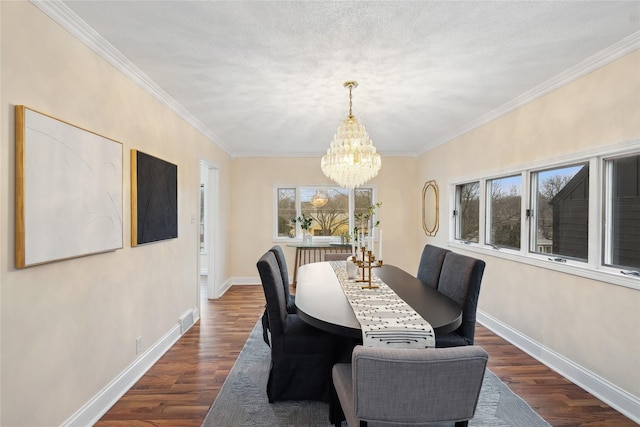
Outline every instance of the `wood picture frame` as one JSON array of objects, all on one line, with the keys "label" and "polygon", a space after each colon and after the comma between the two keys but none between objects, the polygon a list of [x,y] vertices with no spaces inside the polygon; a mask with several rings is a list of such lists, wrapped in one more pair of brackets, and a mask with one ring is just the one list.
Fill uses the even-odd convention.
[{"label": "wood picture frame", "polygon": [[178,238],[177,171],[177,165],[173,164],[137,150],[133,149],[131,155],[131,234],[132,247],[174,238]]},{"label": "wood picture frame", "polygon": [[422,193],[422,223],[424,232],[428,236],[435,236],[439,228],[439,193],[436,181],[433,180],[425,182]]},{"label": "wood picture frame", "polygon": [[56,118],[18,104],[15,108],[15,265],[20,268],[119,249],[123,247],[123,149],[121,143]]}]

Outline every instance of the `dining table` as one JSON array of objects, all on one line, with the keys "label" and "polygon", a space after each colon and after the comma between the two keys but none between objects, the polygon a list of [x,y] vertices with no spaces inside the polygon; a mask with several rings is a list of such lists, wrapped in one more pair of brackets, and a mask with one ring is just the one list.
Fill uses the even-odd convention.
[{"label": "dining table", "polygon": [[[299,317],[308,324],[331,333],[352,338],[362,338],[361,326],[330,262],[317,262],[300,266],[298,270],[295,302]],[[400,268],[392,265],[384,265],[371,269],[372,273],[380,279],[417,313],[430,324],[436,334],[445,334],[455,330],[462,324],[462,308],[454,301]]]}]

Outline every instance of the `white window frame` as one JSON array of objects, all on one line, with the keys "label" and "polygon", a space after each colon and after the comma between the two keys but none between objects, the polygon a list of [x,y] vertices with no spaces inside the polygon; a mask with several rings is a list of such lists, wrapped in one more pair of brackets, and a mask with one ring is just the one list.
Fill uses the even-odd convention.
[{"label": "white window frame", "polygon": [[[606,232],[605,215],[607,207],[607,190],[606,185],[610,185],[610,180],[606,179],[606,160],[640,154],[640,137],[601,149],[597,149],[558,157],[553,160],[532,163],[508,170],[504,170],[499,174],[477,177],[468,177],[448,183],[450,207],[449,247],[456,248],[493,256],[566,273],[630,288],[640,290],[640,277],[622,274],[621,269],[605,265],[604,259],[608,236]],[[579,163],[589,163],[589,226],[588,257],[586,261],[567,259],[559,261],[553,257],[532,252],[530,248],[532,241],[530,237],[532,218],[526,214],[533,211],[534,203],[532,195],[535,191],[535,184],[532,180],[532,174],[541,170],[557,168]],[[506,248],[496,248],[486,242],[485,229],[487,225],[486,195],[487,180],[522,174],[521,247],[519,251]],[[456,238],[459,225],[458,218],[452,214],[457,208],[457,186],[476,181],[480,183],[480,228],[479,243],[464,242]]]},{"label": "white window frame", "polygon": [[[302,244],[303,240],[302,231],[299,223],[296,223],[296,230],[295,237],[288,237],[278,236],[278,189],[285,188],[295,188],[295,196],[296,218],[301,215],[301,201],[300,192],[302,188],[307,189],[311,189],[315,188],[319,189],[337,187],[337,185],[325,184],[327,185],[294,185],[281,184],[273,186],[273,212],[272,239],[274,243]],[[348,190],[349,198],[348,204],[349,230],[352,231],[354,227],[355,199],[355,189]],[[341,239],[340,236],[313,236],[313,242],[323,244],[336,243],[340,243]],[[371,189],[372,193],[372,204],[377,203],[377,186],[373,185],[366,185],[357,188],[362,189]],[[377,242],[377,234],[374,227],[374,241]],[[375,214],[372,219],[373,223],[377,222]]]},{"label": "white window frame", "polygon": [[[635,153],[629,153],[622,155],[603,157],[600,165],[602,169],[603,181],[602,204],[601,202],[602,209],[597,212],[601,215],[602,233],[601,232],[602,243],[600,246],[602,252],[597,255],[604,268],[609,268],[620,271],[621,267],[610,266],[613,264],[612,254],[613,240],[613,198],[613,161],[622,158],[638,156],[640,152]],[[637,268],[621,269],[622,274],[636,274]]]},{"label": "white window frame", "polygon": [[[484,239],[485,245],[497,250],[504,249],[519,252],[523,249],[523,238],[522,225],[526,220],[526,216],[523,216],[523,207],[526,206],[523,202],[524,194],[524,186],[525,178],[523,177],[524,173],[514,173],[516,174],[503,175],[484,179],[485,195],[485,207],[484,212],[485,216],[484,220],[485,226],[485,233],[483,237]],[[496,245],[494,242],[488,241],[491,232],[492,220],[491,221],[492,213],[492,205],[490,202],[490,197],[491,193],[489,190],[492,181],[516,177],[520,176],[520,212],[521,216],[520,221],[520,248],[510,248]],[[482,221],[482,212],[480,217]]]}]

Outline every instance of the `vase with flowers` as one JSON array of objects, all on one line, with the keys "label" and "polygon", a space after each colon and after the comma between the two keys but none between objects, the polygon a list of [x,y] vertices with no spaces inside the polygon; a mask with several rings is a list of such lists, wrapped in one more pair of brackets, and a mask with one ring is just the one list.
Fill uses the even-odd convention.
[{"label": "vase with flowers", "polygon": [[[353,238],[357,241],[359,246],[367,246],[366,238],[370,238],[370,245],[373,246],[373,228],[380,226],[380,220],[373,221],[376,209],[382,206],[382,201],[369,206],[366,211],[357,213],[354,216],[354,221]],[[361,238],[364,241],[360,241]]]},{"label": "vase with flowers", "polygon": [[313,219],[309,216],[308,218],[304,213],[302,215],[292,219],[291,221],[295,226],[295,223],[299,222],[300,226],[303,231],[303,245],[311,245],[312,241],[310,230]]}]

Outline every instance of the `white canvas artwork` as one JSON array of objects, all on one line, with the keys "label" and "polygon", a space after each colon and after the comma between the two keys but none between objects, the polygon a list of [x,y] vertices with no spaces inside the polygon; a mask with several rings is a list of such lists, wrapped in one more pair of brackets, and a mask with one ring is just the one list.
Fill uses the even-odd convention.
[{"label": "white canvas artwork", "polygon": [[[18,109],[23,108],[23,132],[16,132],[17,156],[22,143],[22,186],[18,178],[17,195],[18,213],[22,209],[23,225],[18,218],[16,245],[21,254],[17,254],[17,266],[22,267],[91,254],[115,250],[123,247],[122,144],[19,105],[16,110],[16,126],[20,126]],[[19,265],[22,254],[24,265]]]}]

